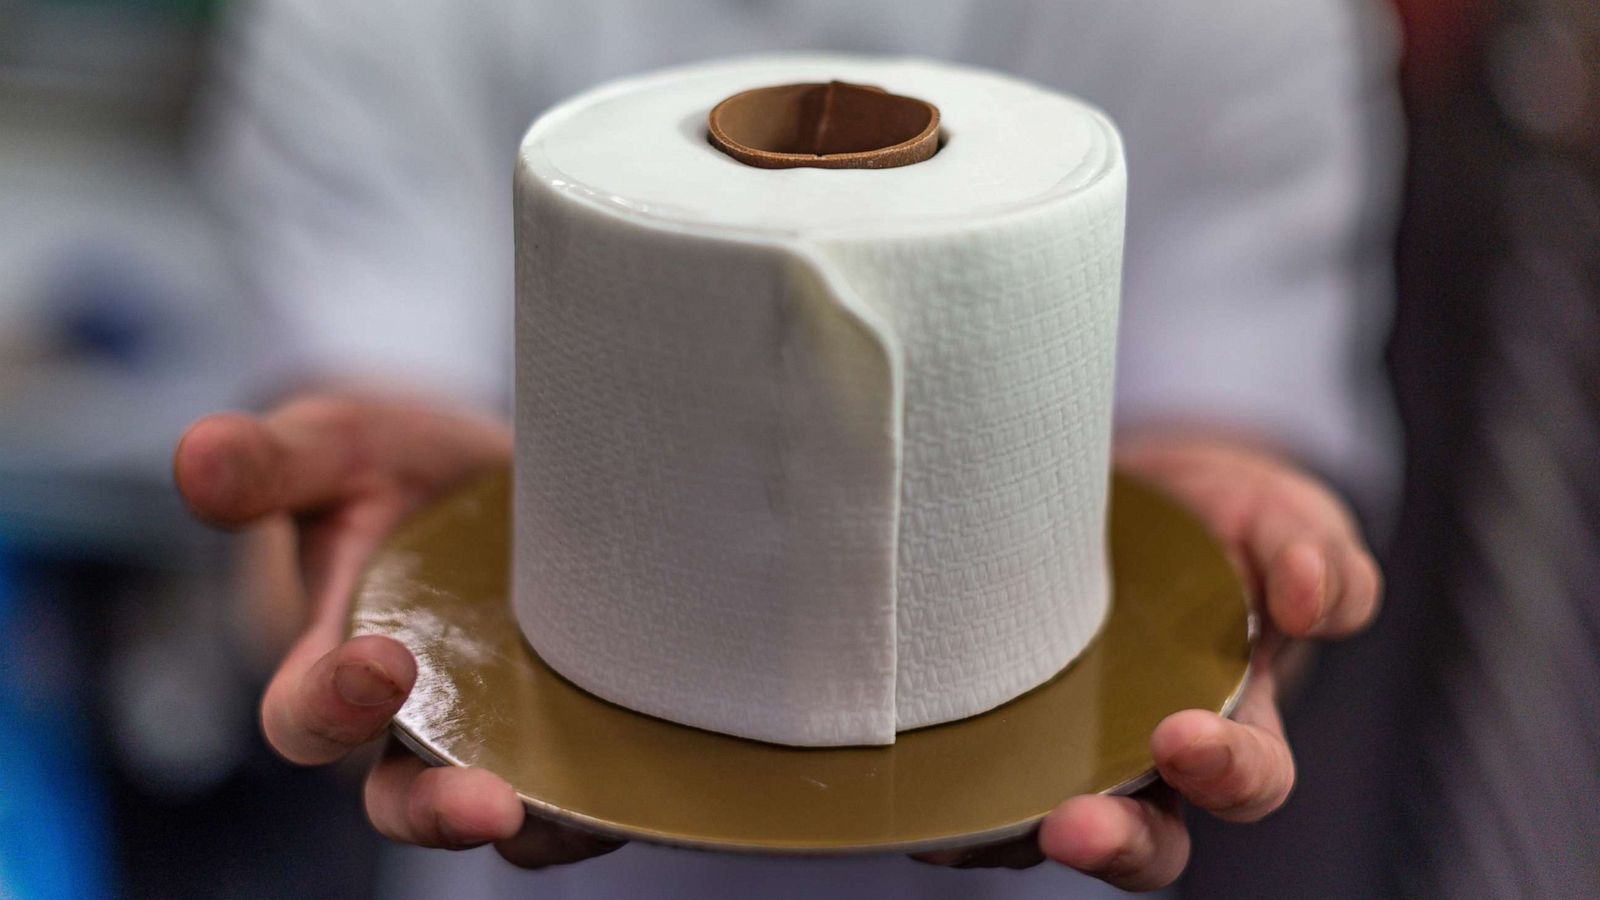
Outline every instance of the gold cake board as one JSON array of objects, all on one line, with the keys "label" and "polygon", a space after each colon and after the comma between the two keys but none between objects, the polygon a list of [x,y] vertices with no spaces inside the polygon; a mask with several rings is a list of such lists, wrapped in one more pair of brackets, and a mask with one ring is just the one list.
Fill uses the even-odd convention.
[{"label": "gold cake board", "polygon": [[1079,793],[1131,792],[1155,779],[1147,739],[1166,714],[1191,707],[1229,713],[1246,679],[1253,629],[1245,588],[1221,549],[1201,524],[1165,496],[1126,477],[1114,477],[1110,516],[1113,604],[1101,636],[1057,678],[1009,703],[967,720],[904,732],[888,747],[793,748],[726,736],[640,714],[598,699],[561,678],[535,655],[521,635],[509,603],[509,475],[504,470],[468,485],[421,512],[386,543],[356,589],[351,633],[391,635],[409,648],[419,664],[416,688],[393,725],[403,741],[431,763],[480,766],[505,778],[534,812],[609,836],[713,850],[793,854],[916,852],[989,842],[1024,833],[1060,802]]}]

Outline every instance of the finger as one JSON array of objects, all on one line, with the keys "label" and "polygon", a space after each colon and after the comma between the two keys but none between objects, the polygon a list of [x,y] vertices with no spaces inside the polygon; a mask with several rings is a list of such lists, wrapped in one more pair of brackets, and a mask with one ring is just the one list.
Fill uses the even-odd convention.
[{"label": "finger", "polygon": [[937,866],[962,869],[993,868],[1025,869],[1040,864],[1045,858],[1040,848],[1036,830],[1019,837],[985,845],[914,854],[910,857],[916,861]]},{"label": "finger", "polygon": [[537,869],[574,863],[610,853],[622,847],[627,842],[607,838],[557,823],[539,816],[530,814],[526,816],[521,828],[513,837],[498,841],[495,845],[497,852],[510,863],[523,868]]},{"label": "finger", "polygon": [[1371,554],[1356,542],[1337,542],[1326,550],[1327,568],[1326,602],[1323,615],[1312,626],[1308,634],[1317,637],[1342,637],[1357,633],[1369,626],[1376,616],[1381,603],[1382,587],[1381,572]]},{"label": "finger", "polygon": [[296,512],[328,504],[348,494],[356,486],[351,477],[363,457],[362,418],[353,404],[329,400],[309,400],[290,404],[265,419],[239,414],[218,414],[196,422],[183,436],[175,453],[174,472],[178,488],[198,518],[225,527],[240,526],[274,513]]},{"label": "finger", "polygon": [[299,535],[299,564],[302,581],[312,606],[312,619],[307,632],[307,639],[332,647],[345,633],[356,587],[368,562],[406,514],[407,506],[396,496],[383,496],[346,504],[323,516],[301,520]]},{"label": "finger", "polygon": [[1380,587],[1378,570],[1345,506],[1325,490],[1303,478],[1282,478],[1276,490],[1255,506],[1239,545],[1254,583],[1262,593],[1266,609],[1274,626],[1293,637],[1346,635],[1367,625],[1375,614]]},{"label": "finger", "polygon": [[1151,750],[1162,778],[1192,803],[1227,821],[1246,822],[1258,820],[1281,806],[1294,786],[1294,763],[1275,711],[1267,711],[1252,703],[1250,716],[1271,718],[1263,724],[1230,721],[1207,711],[1189,710],[1173,714],[1159,724],[1151,739]]},{"label": "finger", "polygon": [[1190,839],[1171,791],[1157,790],[1144,797],[1082,796],[1068,800],[1045,818],[1039,831],[1039,848],[1051,859],[1129,891],[1155,890],[1171,883],[1182,873],[1190,853]]},{"label": "finger", "polygon": [[1381,577],[1375,562],[1367,551],[1352,540],[1335,538],[1327,541],[1300,539],[1287,542],[1268,563],[1263,580],[1267,610],[1275,627],[1293,637],[1340,637],[1355,633],[1368,625],[1375,616],[1380,599]]},{"label": "finger", "polygon": [[379,833],[394,841],[432,848],[465,849],[516,835],[525,815],[520,801],[506,781],[480,768],[428,767],[423,761],[402,749],[385,755],[373,768],[365,784],[364,797],[369,820]]},{"label": "finger", "polygon": [[288,761],[303,765],[330,763],[379,735],[402,706],[416,679],[416,663],[408,651],[391,638],[372,635],[353,638],[317,658],[316,653],[323,645],[320,632],[315,629],[295,645],[270,684],[262,703],[262,727],[269,744]]},{"label": "finger", "polygon": [[1327,557],[1320,543],[1307,540],[1291,540],[1266,561],[1261,577],[1263,602],[1272,625],[1286,635],[1300,637],[1308,635],[1327,616],[1329,579]]}]

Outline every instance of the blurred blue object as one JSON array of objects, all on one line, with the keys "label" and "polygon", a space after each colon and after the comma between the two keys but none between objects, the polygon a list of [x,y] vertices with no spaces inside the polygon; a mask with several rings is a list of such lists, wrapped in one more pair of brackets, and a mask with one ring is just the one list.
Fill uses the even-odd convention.
[{"label": "blurred blue object", "polygon": [[110,865],[103,808],[85,748],[83,723],[73,707],[39,680],[40,668],[31,665],[25,622],[29,613],[19,589],[21,566],[4,544],[0,544],[0,645],[9,649],[0,656],[0,898],[7,900],[79,900],[112,896],[108,877]]},{"label": "blurred blue object", "polygon": [[148,363],[162,335],[177,329],[179,323],[162,314],[164,284],[142,271],[135,261],[125,258],[113,248],[81,248],[72,258],[72,265],[64,265],[50,292],[49,305],[70,351],[84,353],[135,369]]}]

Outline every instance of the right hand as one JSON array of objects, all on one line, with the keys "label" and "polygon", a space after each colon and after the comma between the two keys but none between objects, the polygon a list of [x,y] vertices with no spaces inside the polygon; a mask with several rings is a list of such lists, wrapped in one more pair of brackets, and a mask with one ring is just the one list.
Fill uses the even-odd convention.
[{"label": "right hand", "polygon": [[[404,518],[437,494],[479,471],[510,461],[510,429],[500,421],[411,402],[340,397],[314,397],[293,401],[262,417],[224,413],[199,420],[182,437],[175,454],[175,477],[180,492],[198,519],[235,529],[287,514],[296,522],[301,573],[312,608],[307,629],[280,664],[262,700],[261,724],[268,743],[286,760],[301,765],[327,765],[383,734],[416,681],[416,663],[404,645],[375,634],[344,640],[353,589],[365,561]],[[472,768],[431,767],[392,743],[368,775],[364,794],[368,818],[379,832],[396,841],[429,847],[461,849],[492,843],[512,863],[533,868],[578,861],[613,850],[621,845],[529,815],[510,786],[495,774]]]}]

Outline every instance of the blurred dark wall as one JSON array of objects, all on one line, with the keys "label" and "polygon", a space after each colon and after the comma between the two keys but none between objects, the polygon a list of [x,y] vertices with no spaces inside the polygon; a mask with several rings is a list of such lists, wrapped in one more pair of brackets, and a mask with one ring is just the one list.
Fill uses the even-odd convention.
[{"label": "blurred dark wall", "polygon": [[1183,888],[1191,897],[1600,897],[1600,22],[1600,5],[1591,0],[1402,0],[1408,30],[1405,81],[1410,146],[1404,216],[1398,240],[1399,299],[1389,361],[1407,435],[1406,488],[1397,540],[1385,551],[1389,605],[1375,630],[1356,641],[1330,647],[1287,722],[1301,765],[1301,783],[1286,810],[1263,826],[1242,829],[1201,822],[1195,865]]},{"label": "blurred dark wall", "polygon": [[271,756],[257,736],[255,707],[270,658],[281,652],[245,622],[231,577],[238,547],[190,520],[171,486],[171,451],[184,425],[204,413],[241,405],[249,375],[252,320],[224,264],[219,230],[197,184],[185,147],[216,3],[205,0],[0,0],[0,897],[49,899],[357,898],[370,894],[379,842],[363,820],[352,771],[295,769]]}]

